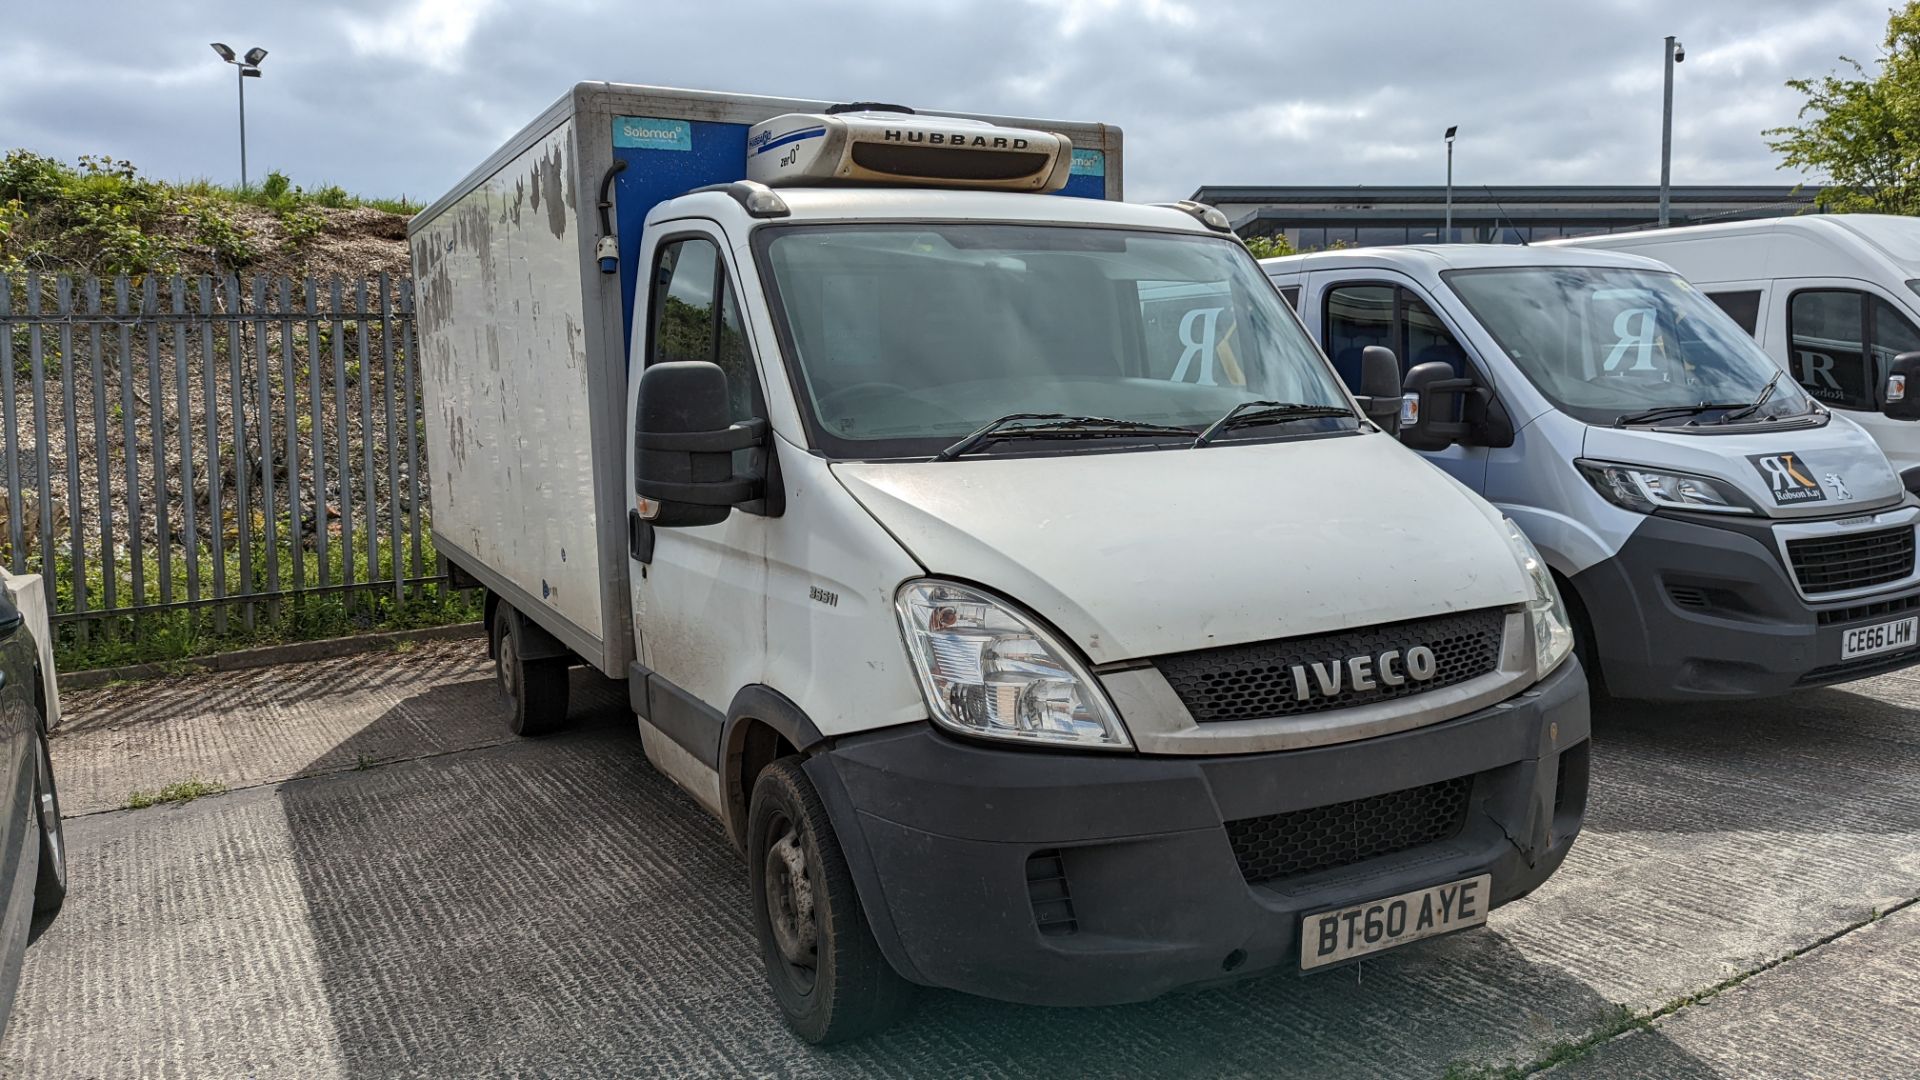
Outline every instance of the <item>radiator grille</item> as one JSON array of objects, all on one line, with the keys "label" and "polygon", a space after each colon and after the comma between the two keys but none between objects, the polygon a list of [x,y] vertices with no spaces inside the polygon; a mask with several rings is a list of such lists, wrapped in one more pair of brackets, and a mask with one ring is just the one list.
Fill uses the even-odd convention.
[{"label": "radiator grille", "polygon": [[[1415,620],[1326,635],[1284,639],[1160,657],[1154,663],[1198,723],[1281,717],[1372,703],[1453,685],[1498,670],[1506,613],[1493,609]],[[1432,649],[1435,663],[1433,677],[1422,680],[1407,678],[1397,686],[1377,678],[1372,689],[1354,690],[1344,662],[1355,656],[1379,657],[1392,650],[1400,655],[1396,672],[1406,672],[1406,652],[1418,645]],[[1313,664],[1339,679],[1338,689],[1329,694],[1315,675]],[[1295,666],[1303,670],[1306,694],[1303,699],[1295,682]]]},{"label": "radiator grille", "polygon": [[1915,530],[1911,525],[1839,536],[1789,540],[1786,545],[1794,571],[1804,592],[1811,594],[1847,591],[1902,580],[1913,573],[1915,561]]}]

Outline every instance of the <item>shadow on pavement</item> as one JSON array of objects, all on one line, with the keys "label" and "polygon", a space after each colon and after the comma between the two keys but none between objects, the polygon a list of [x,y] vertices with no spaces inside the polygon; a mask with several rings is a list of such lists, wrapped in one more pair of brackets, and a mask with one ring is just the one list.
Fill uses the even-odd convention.
[{"label": "shadow on pavement", "polygon": [[1767,701],[1687,706],[1611,701],[1594,710],[1596,797],[1589,803],[1588,831],[1715,832],[1729,830],[1777,830],[1895,835],[1920,831],[1920,789],[1910,779],[1920,772],[1920,682],[1885,677],[1866,684],[1877,697],[1849,687],[1810,690]]},{"label": "shadow on pavement", "polygon": [[[1527,1062],[1556,1043],[1585,1036],[1615,1015],[1615,1006],[1557,966],[1531,961],[1497,930],[1438,940],[1356,968],[1305,979],[1286,974],[1134,1006],[1070,1011],[1014,1006],[930,991],[907,1023],[866,1043],[825,1052],[803,1046],[785,1031],[765,990],[747,911],[745,870],[718,826],[646,763],[618,685],[576,671],[574,729],[555,737],[291,783],[280,790],[343,1061],[349,1076],[430,1075],[1086,1075],[1440,1075],[1452,1061]],[[384,719],[329,753],[350,761],[383,738]],[[1713,1075],[1676,1048],[1665,1059],[1683,1075]],[[415,700],[415,715],[479,703]],[[471,694],[475,684],[462,682],[420,696]]]}]

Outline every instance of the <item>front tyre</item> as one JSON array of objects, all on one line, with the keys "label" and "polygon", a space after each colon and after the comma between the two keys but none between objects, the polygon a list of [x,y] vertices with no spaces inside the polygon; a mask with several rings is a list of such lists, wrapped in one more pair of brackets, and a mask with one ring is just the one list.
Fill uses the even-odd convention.
[{"label": "front tyre", "polygon": [[902,1016],[911,1004],[913,988],[889,966],[871,932],[823,803],[803,770],[800,757],[786,757],[762,771],[753,788],[749,812],[747,849],[756,929],[771,988],[787,1024],[804,1040],[821,1045],[856,1039],[886,1027]]},{"label": "front tyre", "polygon": [[34,912],[38,916],[47,916],[57,912],[63,903],[67,892],[67,867],[63,828],[47,735],[37,734],[34,802],[38,827],[39,858],[35,892]]},{"label": "front tyre", "polygon": [[497,680],[509,706],[509,728],[514,734],[525,737],[544,735],[562,728],[567,717],[569,701],[569,664],[563,658],[527,659],[521,620],[504,601],[497,608],[492,629]]}]

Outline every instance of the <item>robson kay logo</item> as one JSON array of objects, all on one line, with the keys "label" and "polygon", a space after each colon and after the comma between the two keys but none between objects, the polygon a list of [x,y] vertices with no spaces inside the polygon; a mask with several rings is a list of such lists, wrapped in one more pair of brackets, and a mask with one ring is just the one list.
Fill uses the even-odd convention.
[{"label": "robson kay logo", "polygon": [[[1781,452],[1773,454],[1747,456],[1767,484],[1776,504],[1782,506],[1826,500],[1826,495],[1821,486],[1813,477],[1802,457],[1797,452]],[[1850,498],[1841,479],[1835,474],[1830,473],[1827,478],[1836,488],[1836,499]]]}]

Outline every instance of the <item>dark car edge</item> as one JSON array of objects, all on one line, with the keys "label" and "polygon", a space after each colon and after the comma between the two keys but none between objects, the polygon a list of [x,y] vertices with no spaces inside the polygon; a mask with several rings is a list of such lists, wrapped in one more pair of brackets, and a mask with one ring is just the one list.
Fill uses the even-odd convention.
[{"label": "dark car edge", "polygon": [[66,895],[66,854],[48,739],[51,726],[48,689],[52,675],[42,668],[43,649],[16,590],[34,579],[11,577],[0,570],[0,1033],[4,1033],[23,968],[24,952],[36,923],[57,913]]}]

